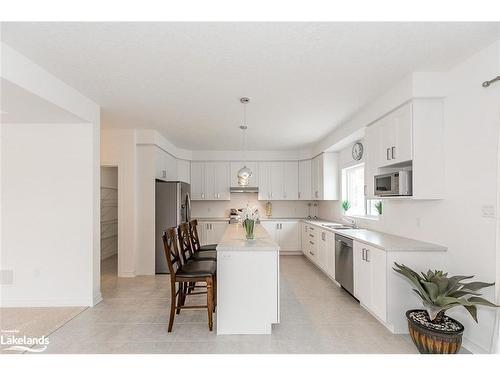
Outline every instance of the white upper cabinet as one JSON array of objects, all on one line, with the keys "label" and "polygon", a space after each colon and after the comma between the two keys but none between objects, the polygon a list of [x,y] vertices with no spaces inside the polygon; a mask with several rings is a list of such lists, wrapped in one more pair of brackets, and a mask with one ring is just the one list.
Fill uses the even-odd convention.
[{"label": "white upper cabinet", "polygon": [[312,200],[312,189],[311,160],[302,160],[298,162],[298,200]]},{"label": "white upper cabinet", "polygon": [[285,200],[298,200],[298,161],[288,161],[283,163],[283,197],[281,197]]},{"label": "white upper cabinet", "polygon": [[214,189],[214,199],[221,200],[230,200],[230,164],[227,162],[213,162],[214,168],[214,174],[215,178]]},{"label": "white upper cabinet", "polygon": [[205,162],[191,162],[190,170],[191,174],[191,200],[201,200],[205,199]]},{"label": "white upper cabinet", "polygon": [[191,200],[230,200],[230,166],[228,162],[191,162]]},{"label": "white upper cabinet", "polygon": [[177,160],[177,178],[178,180],[183,182],[190,183],[190,162],[186,160],[178,159]]},{"label": "white upper cabinet", "polygon": [[365,134],[365,147],[366,157],[365,172],[366,196],[370,198],[374,197],[373,177],[378,174],[389,173],[402,168],[412,170],[412,196],[405,199],[442,199],[444,195],[444,143],[443,100],[439,99],[415,99],[391,112],[368,127]]},{"label": "white upper cabinet", "polygon": [[259,200],[298,200],[298,162],[294,161],[288,162],[259,162]]},{"label": "white upper cabinet", "polygon": [[317,200],[339,200],[339,178],[338,155],[337,153],[323,153],[312,159],[311,165],[312,183],[312,199]]},{"label": "white upper cabinet", "polygon": [[259,177],[258,179],[259,172],[258,163],[250,161],[251,162],[235,161],[231,161],[230,164],[230,171],[231,187],[239,187],[238,183],[238,179],[237,177],[238,171],[246,165],[252,172],[252,176],[249,181],[248,187],[259,187]]},{"label": "white upper cabinet", "polygon": [[177,162],[176,158],[159,148],[155,148],[155,177],[162,180],[169,181],[173,181],[177,180]]},{"label": "white upper cabinet", "polygon": [[377,125],[380,129],[379,146],[379,167],[402,163],[412,160],[412,107],[410,102],[381,119]]},{"label": "white upper cabinet", "polygon": [[260,162],[258,165],[259,177],[258,188],[259,186],[258,199],[261,200],[271,200],[271,174],[272,162]]},{"label": "white upper cabinet", "polygon": [[271,175],[270,176],[270,194],[272,200],[282,200],[284,197],[284,170],[282,162],[272,162],[270,170]]}]

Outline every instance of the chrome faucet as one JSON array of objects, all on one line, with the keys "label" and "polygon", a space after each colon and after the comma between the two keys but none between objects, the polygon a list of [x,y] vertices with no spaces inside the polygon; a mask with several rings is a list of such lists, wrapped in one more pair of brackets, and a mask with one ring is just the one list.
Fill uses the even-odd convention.
[{"label": "chrome faucet", "polygon": [[347,222],[348,223],[352,226],[353,229],[359,229],[359,226],[358,228],[357,223],[355,219],[353,218],[347,217],[343,217],[343,221]]}]

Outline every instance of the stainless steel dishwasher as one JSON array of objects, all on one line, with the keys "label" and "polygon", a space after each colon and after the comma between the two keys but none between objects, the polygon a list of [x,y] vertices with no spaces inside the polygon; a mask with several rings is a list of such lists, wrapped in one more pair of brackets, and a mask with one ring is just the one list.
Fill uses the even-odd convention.
[{"label": "stainless steel dishwasher", "polygon": [[335,237],[335,278],[337,282],[339,282],[342,287],[352,295],[354,294],[353,281],[353,240],[349,238],[336,234]]}]

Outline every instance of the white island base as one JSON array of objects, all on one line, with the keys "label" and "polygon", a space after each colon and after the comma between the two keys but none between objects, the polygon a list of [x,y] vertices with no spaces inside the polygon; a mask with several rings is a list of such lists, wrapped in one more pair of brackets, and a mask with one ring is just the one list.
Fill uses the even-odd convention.
[{"label": "white island base", "polygon": [[217,334],[271,334],[272,324],[279,323],[279,247],[260,224],[255,225],[255,239],[251,241],[245,241],[245,231],[241,224],[230,224],[226,230],[217,248]]}]

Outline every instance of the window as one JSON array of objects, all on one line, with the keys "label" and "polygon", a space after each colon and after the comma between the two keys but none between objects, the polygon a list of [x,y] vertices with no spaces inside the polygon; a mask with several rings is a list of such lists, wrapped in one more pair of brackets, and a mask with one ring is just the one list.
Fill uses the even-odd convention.
[{"label": "window", "polygon": [[[379,211],[378,213],[377,205],[382,205],[381,200],[375,199],[368,199],[366,205],[366,215],[369,216],[375,216],[373,217],[379,216]],[[382,207],[383,206],[380,206],[380,210]]]},{"label": "window", "polygon": [[343,169],[343,188],[342,201],[347,201],[350,203],[350,207],[345,214],[360,216],[365,215],[366,211],[364,189],[364,164],[360,164],[355,166]]},{"label": "window", "polygon": [[376,206],[380,204],[381,201],[376,199],[366,199],[364,188],[365,190],[364,177],[364,164],[360,164],[346,168],[342,170],[342,202],[347,201],[349,202],[350,206],[348,210],[343,214],[351,216],[366,216],[377,217],[379,213]]}]

